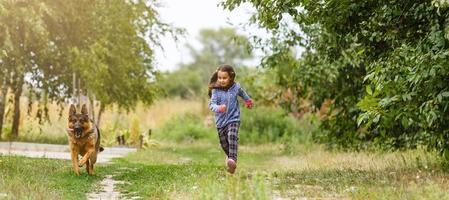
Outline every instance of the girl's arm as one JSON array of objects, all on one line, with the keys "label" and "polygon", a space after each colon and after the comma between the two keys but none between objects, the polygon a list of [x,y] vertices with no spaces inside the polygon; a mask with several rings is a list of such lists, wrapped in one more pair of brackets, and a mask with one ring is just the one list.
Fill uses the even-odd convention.
[{"label": "girl's arm", "polygon": [[215,90],[212,90],[212,93],[211,98],[209,104],[209,109],[214,112],[216,112],[216,113],[221,111],[220,105],[217,104],[217,96]]},{"label": "girl's arm", "polygon": [[252,100],[244,90],[240,87],[238,93],[238,95],[242,97],[243,98],[245,102],[245,106],[250,109],[253,107],[253,102]]},{"label": "girl's arm", "polygon": [[251,99],[248,95],[243,89],[243,88],[240,87],[238,91],[238,95],[243,98],[245,102],[249,100],[251,100]]}]

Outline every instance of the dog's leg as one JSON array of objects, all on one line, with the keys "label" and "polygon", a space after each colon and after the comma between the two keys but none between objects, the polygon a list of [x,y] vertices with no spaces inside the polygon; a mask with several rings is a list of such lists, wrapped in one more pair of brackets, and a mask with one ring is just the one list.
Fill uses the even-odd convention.
[{"label": "dog's leg", "polygon": [[90,163],[91,169],[92,174],[89,175],[92,175],[94,174],[94,164],[96,163],[97,157],[98,152],[95,151],[90,157],[89,159]]},{"label": "dog's leg", "polygon": [[78,175],[80,175],[80,170],[78,164],[78,152],[74,149],[76,148],[72,148],[71,150],[71,154],[72,164],[74,172]]},{"label": "dog's leg", "polygon": [[90,157],[95,151],[95,149],[93,148],[89,148],[89,149],[80,161],[79,164],[80,168],[81,167],[87,162]]},{"label": "dog's leg", "polygon": [[91,166],[90,168],[91,164],[89,160],[89,158],[86,162],[86,170],[89,175],[92,175],[91,168]]},{"label": "dog's leg", "polygon": [[91,174],[89,175],[94,175],[94,164],[90,163],[90,168]]},{"label": "dog's leg", "polygon": [[90,161],[88,166],[89,166],[90,171],[89,175],[92,175],[90,176],[94,175],[94,164]]}]

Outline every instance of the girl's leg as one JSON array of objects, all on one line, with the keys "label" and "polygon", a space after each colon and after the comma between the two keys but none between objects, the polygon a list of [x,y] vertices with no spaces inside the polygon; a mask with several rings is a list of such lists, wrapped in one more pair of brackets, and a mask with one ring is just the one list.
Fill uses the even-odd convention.
[{"label": "girl's leg", "polygon": [[236,162],[237,162],[237,158],[238,142],[238,136],[239,124],[237,121],[236,123],[232,123],[227,126],[228,129],[227,132],[229,148],[228,153],[229,151],[228,157]]},{"label": "girl's leg", "polygon": [[221,128],[218,129],[218,134],[220,142],[222,148],[228,157],[229,155],[229,150],[228,152],[229,147],[227,132],[228,126]]}]

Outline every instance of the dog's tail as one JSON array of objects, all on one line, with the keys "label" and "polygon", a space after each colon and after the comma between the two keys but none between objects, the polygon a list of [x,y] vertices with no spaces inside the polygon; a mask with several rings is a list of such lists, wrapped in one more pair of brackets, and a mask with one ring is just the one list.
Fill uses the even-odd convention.
[{"label": "dog's tail", "polygon": [[97,144],[95,145],[100,146],[98,150],[100,152],[101,152],[105,149],[101,146],[100,145],[101,137],[99,128],[97,128],[99,127],[95,125],[95,127],[97,131],[98,135],[97,142],[96,141]]}]

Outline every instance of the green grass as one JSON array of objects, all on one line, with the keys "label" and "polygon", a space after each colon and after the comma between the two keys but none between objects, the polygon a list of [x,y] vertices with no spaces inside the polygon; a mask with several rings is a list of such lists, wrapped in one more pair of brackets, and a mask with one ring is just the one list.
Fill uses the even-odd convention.
[{"label": "green grass", "polygon": [[[217,146],[202,143],[198,144],[191,144],[184,143],[180,144],[165,144],[157,148],[150,149],[134,153],[125,158],[115,160],[115,164],[103,170],[105,170],[112,174],[119,172],[114,179],[126,182],[118,187],[127,193],[129,197],[138,196],[148,199],[225,199],[229,197],[236,199],[270,199],[265,180],[267,174],[263,170],[259,172],[252,171],[249,162],[255,161],[260,162],[263,157],[250,159],[252,154],[244,155],[240,158],[247,160],[238,168],[243,172],[232,175],[227,174],[224,164],[225,159],[224,155]],[[264,159],[268,159],[268,154]]]},{"label": "green grass", "polygon": [[166,143],[154,148],[135,153],[124,159],[117,160],[118,168],[110,168],[111,172],[131,166],[132,170],[121,170],[119,175],[113,178],[129,182],[120,186],[121,190],[130,192],[145,198],[166,199],[181,198],[192,199],[272,199],[277,197],[288,198],[305,198],[358,199],[449,199],[448,186],[449,174],[439,167],[439,162],[433,154],[421,150],[391,153],[366,153],[332,152],[326,151],[317,145],[313,149],[297,147],[298,151],[295,155],[284,153],[282,145],[242,146],[240,151],[238,172],[234,175],[229,175],[225,171],[223,154],[217,145],[198,142],[175,144]]},{"label": "green grass", "polygon": [[113,163],[108,165],[97,165],[95,177],[88,177],[83,168],[82,175],[78,177],[71,170],[70,161],[65,161],[4,156],[0,158],[0,193],[7,194],[8,199],[85,199],[86,193],[100,190],[99,181],[107,175],[112,175],[115,180],[124,181],[116,185],[116,189],[129,198],[137,196],[147,199],[262,199],[285,198],[289,199],[300,198],[314,199],[318,198],[333,199],[449,199],[449,173],[442,166],[436,155],[422,150],[388,153],[327,151],[319,146],[295,147],[297,153],[285,152],[283,144],[267,145],[240,146],[237,172],[233,175],[227,174],[224,162],[224,154],[219,147],[217,138],[216,144],[206,141],[178,143],[161,142],[147,149],[133,153],[124,158],[115,159]]},{"label": "green grass", "polygon": [[95,183],[102,179],[104,175],[103,174],[92,176],[93,177],[88,176],[84,168],[82,175],[78,176],[73,173],[71,169],[71,162],[64,160],[28,158],[15,156],[0,156],[0,193],[7,195],[5,199],[81,199],[85,198],[87,192],[93,191]]},{"label": "green grass", "polygon": [[280,183],[278,188],[286,196],[291,195],[289,192],[295,191],[294,195],[303,196],[311,196],[317,198],[328,198],[349,197],[352,199],[434,199],[438,196],[438,199],[449,199],[446,183],[449,176],[444,172],[407,170],[387,169],[376,171],[370,170],[334,169],[332,170],[308,170],[296,172],[276,173],[274,177]]}]

